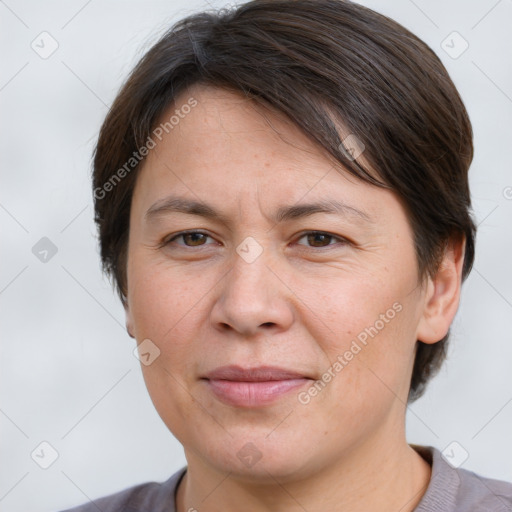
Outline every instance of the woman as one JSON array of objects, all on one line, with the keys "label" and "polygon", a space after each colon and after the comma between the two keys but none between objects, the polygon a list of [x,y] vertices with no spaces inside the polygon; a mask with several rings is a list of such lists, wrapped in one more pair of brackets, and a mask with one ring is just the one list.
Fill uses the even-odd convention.
[{"label": "woman", "polygon": [[334,0],[255,0],[232,10],[191,16],[174,26],[140,61],[117,97],[103,125],[95,152],[93,186],[103,265],[112,276],[125,309],[128,334],[136,339],[146,385],[160,417],[184,447],[188,465],[162,484],[147,483],[79,507],[76,511],[212,511],[251,510],[451,511],[512,509],[512,484],[488,479],[459,468],[465,449],[456,441],[441,453],[437,448],[407,444],[405,433],[405,406],[420,396],[444,359],[450,326],[458,307],[461,285],[473,264],[475,231],[467,175],[473,152],[471,127],[464,105],[440,60],[424,43],[394,21],[356,4]]}]

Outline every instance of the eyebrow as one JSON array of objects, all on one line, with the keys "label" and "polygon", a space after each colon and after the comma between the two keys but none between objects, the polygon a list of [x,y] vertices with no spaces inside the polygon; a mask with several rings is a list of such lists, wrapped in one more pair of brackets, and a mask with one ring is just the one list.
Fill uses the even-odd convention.
[{"label": "eyebrow", "polygon": [[[319,213],[334,214],[345,217],[352,217],[370,223],[375,222],[363,211],[338,200],[329,199],[310,203],[298,204],[280,207],[272,217],[272,220],[278,223],[306,217]],[[151,221],[156,218],[171,213],[181,213],[199,216],[220,222],[225,225],[230,225],[230,219],[207,203],[175,196],[169,196],[156,202],[146,211],[145,215],[146,221]]]}]

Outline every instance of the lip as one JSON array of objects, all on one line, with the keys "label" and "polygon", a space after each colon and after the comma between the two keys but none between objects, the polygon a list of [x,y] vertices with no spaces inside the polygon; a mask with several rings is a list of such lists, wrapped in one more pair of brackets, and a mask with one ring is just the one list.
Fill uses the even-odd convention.
[{"label": "lip", "polygon": [[241,367],[232,365],[220,367],[207,374],[203,379],[211,392],[221,401],[229,405],[240,407],[259,407],[270,404],[295,389],[309,383],[312,379],[296,371],[270,366],[263,366],[245,369]]}]

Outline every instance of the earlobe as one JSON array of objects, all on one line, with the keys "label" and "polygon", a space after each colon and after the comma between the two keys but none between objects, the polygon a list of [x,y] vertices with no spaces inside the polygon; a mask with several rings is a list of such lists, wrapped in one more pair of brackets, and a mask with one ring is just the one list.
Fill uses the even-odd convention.
[{"label": "earlobe", "polygon": [[135,339],[135,338],[132,319],[128,303],[127,302],[124,304],[125,314],[125,319],[126,329],[128,334],[131,338]]},{"label": "earlobe", "polygon": [[463,239],[453,239],[447,243],[442,261],[435,276],[429,277],[427,282],[422,315],[417,330],[417,339],[428,344],[432,344],[441,340],[448,332],[459,305],[465,244]]}]

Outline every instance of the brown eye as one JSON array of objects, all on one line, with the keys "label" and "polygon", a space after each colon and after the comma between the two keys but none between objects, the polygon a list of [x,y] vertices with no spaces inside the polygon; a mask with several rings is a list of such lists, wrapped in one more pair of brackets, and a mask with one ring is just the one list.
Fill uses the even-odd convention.
[{"label": "brown eye", "polygon": [[175,241],[175,240],[182,239],[184,243],[178,243],[177,245],[181,246],[190,247],[197,247],[201,246],[206,245],[205,240],[212,237],[204,233],[196,231],[192,232],[186,232],[180,233],[174,236],[165,243],[165,245],[168,245]]},{"label": "brown eye", "polygon": [[[186,241],[186,245],[194,246],[203,245],[204,240],[208,237],[202,233],[188,233],[183,235],[182,236],[184,241]],[[187,245],[187,241],[191,243]]]},{"label": "brown eye", "polygon": [[318,246],[323,247],[327,245],[329,245],[329,243],[332,238],[332,236],[320,233],[313,233],[315,234],[311,234],[307,235],[308,243],[309,243],[313,246],[318,247]]},{"label": "brown eye", "polygon": [[322,232],[311,231],[304,234],[299,240],[306,239],[309,246],[315,248],[321,248],[330,246],[337,245],[330,242],[339,242],[342,244],[348,243],[343,238],[332,235],[328,233]]}]

